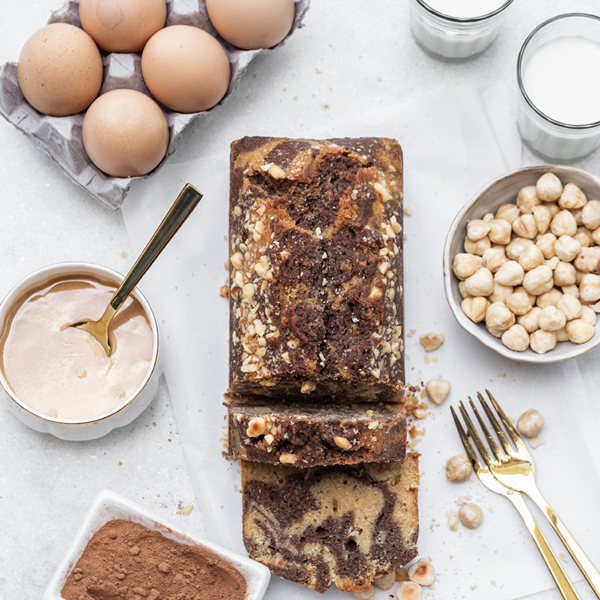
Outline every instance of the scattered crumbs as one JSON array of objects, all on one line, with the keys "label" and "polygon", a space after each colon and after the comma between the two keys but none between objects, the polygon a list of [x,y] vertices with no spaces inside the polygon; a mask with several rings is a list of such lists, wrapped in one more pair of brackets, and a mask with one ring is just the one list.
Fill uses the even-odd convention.
[{"label": "scattered crumbs", "polygon": [[403,239],[405,242],[408,238],[407,234],[405,232],[403,235]]},{"label": "scattered crumbs", "polygon": [[188,515],[192,512],[194,508],[193,504],[191,504],[179,510],[179,514],[184,515]]},{"label": "scattered crumbs", "polygon": [[229,299],[230,290],[228,285],[224,285],[219,288],[219,296],[226,299]]},{"label": "scattered crumbs", "polygon": [[237,493],[238,491],[237,483],[236,485],[234,482],[233,487],[233,491]]},{"label": "scattered crumbs", "polygon": [[456,500],[456,504],[460,506],[461,506],[471,500],[472,498],[470,494],[465,494],[467,495],[461,496]]},{"label": "scattered crumbs", "polygon": [[330,107],[326,104],[325,106],[324,104],[324,108],[327,109]]},{"label": "scattered crumbs", "polygon": [[534,437],[529,440],[530,444],[534,449],[536,448],[540,445],[544,444],[545,442],[544,438],[540,435]]},{"label": "scattered crumbs", "polygon": [[420,398],[423,399],[425,398],[427,394],[426,395],[426,391],[427,390],[423,389],[420,394]]},{"label": "scattered crumbs", "polygon": [[415,335],[416,331],[415,329],[412,329],[406,334],[408,338],[412,338]]},{"label": "scattered crumbs", "polygon": [[507,376],[506,373],[506,372],[502,373],[501,373],[496,376],[499,378],[505,378]]},{"label": "scattered crumbs", "polygon": [[492,513],[494,512],[494,508],[490,506],[489,508],[488,506],[488,512]]},{"label": "scattered crumbs", "polygon": [[227,241],[227,237],[225,234],[223,237],[224,241]]},{"label": "scattered crumbs", "polygon": [[428,356],[430,355],[426,355],[425,354],[424,359],[425,364],[429,364],[431,361],[430,357]]},{"label": "scattered crumbs", "polygon": [[151,423],[154,424],[152,425],[156,427],[157,426],[156,422]]},{"label": "scattered crumbs", "polygon": [[323,72],[319,70],[320,69],[315,68],[315,70],[317,74],[321,74]]},{"label": "scattered crumbs", "polygon": [[128,255],[127,254],[124,250],[121,254],[121,257],[124,259],[126,259]]},{"label": "scattered crumbs", "polygon": [[229,261],[225,261],[224,264],[224,269],[227,271],[229,271],[230,268]]},{"label": "scattered crumbs", "polygon": [[403,211],[405,216],[412,216],[413,214],[413,210],[411,206],[406,206]]},{"label": "scattered crumbs", "polygon": [[477,586],[477,584],[473,584],[471,587],[471,590],[475,590]]},{"label": "scattered crumbs", "polygon": [[451,531],[456,532],[458,529],[458,516],[457,512],[453,511],[447,511],[445,514],[448,520],[448,524]]},{"label": "scattered crumbs", "polygon": [[119,464],[120,467],[123,463],[121,461],[120,460],[118,464]]},{"label": "scattered crumbs", "polygon": [[560,553],[559,551],[559,557],[563,562],[567,563],[568,561],[568,559],[566,555],[561,551]]}]

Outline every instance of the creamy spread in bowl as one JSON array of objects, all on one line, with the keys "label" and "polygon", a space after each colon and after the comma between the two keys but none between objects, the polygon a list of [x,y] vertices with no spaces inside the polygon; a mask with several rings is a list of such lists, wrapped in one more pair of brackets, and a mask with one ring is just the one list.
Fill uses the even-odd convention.
[{"label": "creamy spread in bowl", "polygon": [[113,411],[133,397],[148,373],[153,351],[153,337],[147,316],[138,300],[130,296],[112,321],[110,333],[114,351],[109,358],[99,343],[86,331],[69,327],[73,323],[84,319],[98,319],[117,289],[113,284],[89,277],[73,276],[48,282],[40,289],[30,292],[15,303],[4,326],[0,340],[0,366],[9,385],[17,397],[28,406],[45,415],[63,420],[78,420],[94,418]]},{"label": "creamy spread in bowl", "polygon": [[122,275],[105,267],[88,263],[74,262],[50,265],[32,273],[16,284],[0,304],[0,396],[5,398],[12,413],[25,424],[37,431],[50,433],[62,439],[76,441],[95,439],[132,422],[149,404],[156,393],[160,374],[158,325],[152,309],[143,294],[136,288],[112,321],[109,334],[114,351],[111,357],[106,356],[100,344],[85,331],[68,327],[72,323],[99,318],[123,279]]}]

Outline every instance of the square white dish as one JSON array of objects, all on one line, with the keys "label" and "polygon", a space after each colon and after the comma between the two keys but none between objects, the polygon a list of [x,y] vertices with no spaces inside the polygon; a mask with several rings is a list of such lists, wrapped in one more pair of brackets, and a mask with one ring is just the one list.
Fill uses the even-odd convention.
[{"label": "square white dish", "polygon": [[248,588],[246,600],[261,600],[269,584],[270,572],[268,568],[246,557],[242,556],[194,535],[187,534],[115,492],[105,489],[100,492],[87,514],[71,545],[47,587],[42,600],[62,600],[61,592],[67,577],[78,561],[92,536],[107,522],[116,519],[122,519],[137,523],[152,531],[158,531],[166,537],[175,541],[192,546],[196,545],[209,549],[232,564],[245,577]]}]

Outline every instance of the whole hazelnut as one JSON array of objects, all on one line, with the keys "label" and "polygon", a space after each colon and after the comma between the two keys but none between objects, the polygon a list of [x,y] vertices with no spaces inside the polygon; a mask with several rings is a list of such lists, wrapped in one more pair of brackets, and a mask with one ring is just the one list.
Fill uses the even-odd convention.
[{"label": "whole hazelnut", "polygon": [[546,173],[539,178],[536,184],[536,189],[537,195],[543,202],[550,202],[558,200],[563,192],[563,188],[562,184],[556,175],[552,173]]},{"label": "whole hazelnut", "polygon": [[437,405],[441,404],[448,396],[451,390],[450,384],[446,381],[442,379],[432,379],[427,382],[425,389],[428,398],[431,400]]},{"label": "whole hazelnut", "polygon": [[518,419],[516,425],[519,432],[525,437],[532,438],[539,435],[544,425],[544,418],[536,409],[527,409]]},{"label": "whole hazelnut", "polygon": [[456,455],[449,459],[446,465],[446,474],[448,479],[453,482],[463,482],[468,480],[474,470],[468,457],[461,455]]},{"label": "whole hazelnut", "polygon": [[467,528],[472,530],[477,528],[481,523],[483,519],[483,511],[478,505],[471,503],[465,503],[460,508],[458,512],[458,516],[461,523]]}]

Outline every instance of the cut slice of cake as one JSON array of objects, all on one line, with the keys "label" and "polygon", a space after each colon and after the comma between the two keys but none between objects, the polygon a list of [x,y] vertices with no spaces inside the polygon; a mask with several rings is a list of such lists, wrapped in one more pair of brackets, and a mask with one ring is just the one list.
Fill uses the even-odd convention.
[{"label": "cut slice of cake", "polygon": [[401,147],[394,139],[372,138],[316,140],[255,137],[247,137],[232,143],[230,180],[230,396],[267,395],[280,399],[288,397],[340,402],[400,402],[404,383],[402,216],[403,161]]},{"label": "cut slice of cake", "polygon": [[230,458],[275,464],[287,464],[299,467],[309,467],[321,465],[354,464],[362,462],[382,462],[397,461],[404,458],[406,446],[406,420],[400,406],[396,404],[366,404],[344,405],[320,403],[285,403],[266,398],[232,402],[228,403],[229,425],[228,454]]},{"label": "cut slice of cake", "polygon": [[269,567],[272,572],[286,579],[306,585],[323,594],[333,583],[343,591],[362,591],[368,589],[373,579],[392,572],[417,556],[418,518],[417,496],[419,479],[417,454],[410,453],[400,462],[321,467],[299,469],[294,467],[241,461],[243,493],[243,537],[250,557]]}]

